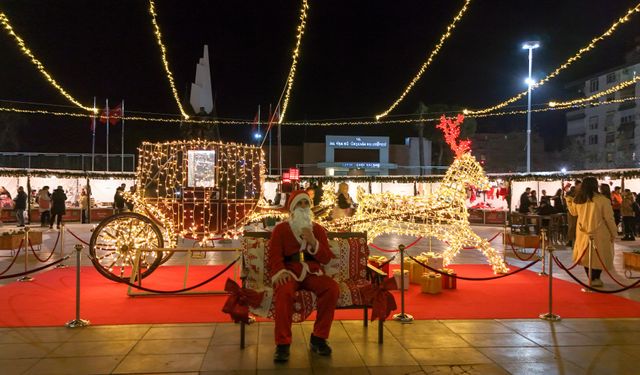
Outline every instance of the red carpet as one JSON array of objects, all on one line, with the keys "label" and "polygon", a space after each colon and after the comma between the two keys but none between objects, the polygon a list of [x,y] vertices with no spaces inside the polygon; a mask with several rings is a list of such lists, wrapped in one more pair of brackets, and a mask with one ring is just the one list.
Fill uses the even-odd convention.
[{"label": "red carpet", "polygon": [[[458,290],[445,290],[439,295],[420,294],[418,285],[412,285],[406,295],[405,311],[418,319],[536,318],[538,314],[548,312],[547,291],[548,279],[529,271],[524,271],[515,275],[492,281],[458,281]],[[81,318],[90,320],[92,324],[229,322],[229,317],[220,311],[227,296],[206,295],[133,297],[127,295],[127,285],[113,283],[97,273],[93,267],[82,267],[81,272]],[[13,283],[0,287],[0,327],[25,326],[59,326],[75,318],[75,268],[52,270],[35,276],[36,280],[30,283]],[[640,317],[640,303],[613,295],[581,292],[578,285],[554,279],[554,312],[565,318],[590,317]],[[185,267],[173,266],[162,266],[144,281],[143,286],[165,290],[181,288]],[[190,268],[188,285],[193,285],[213,275],[223,267],[200,266]],[[476,277],[491,276],[490,267],[483,265],[454,265],[454,269],[462,276]],[[337,312],[336,319],[361,319],[361,310],[343,310]],[[200,290],[221,290],[226,276],[204,286]],[[399,292],[394,292],[399,306],[400,302]]]}]

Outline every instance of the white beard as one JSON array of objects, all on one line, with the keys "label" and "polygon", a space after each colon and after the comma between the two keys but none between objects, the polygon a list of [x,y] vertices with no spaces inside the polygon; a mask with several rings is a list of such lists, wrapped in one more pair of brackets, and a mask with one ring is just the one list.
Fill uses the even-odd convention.
[{"label": "white beard", "polygon": [[312,212],[310,208],[306,208],[298,207],[291,214],[291,218],[289,219],[289,223],[294,235],[299,242],[301,241],[302,229],[307,228],[312,229]]}]

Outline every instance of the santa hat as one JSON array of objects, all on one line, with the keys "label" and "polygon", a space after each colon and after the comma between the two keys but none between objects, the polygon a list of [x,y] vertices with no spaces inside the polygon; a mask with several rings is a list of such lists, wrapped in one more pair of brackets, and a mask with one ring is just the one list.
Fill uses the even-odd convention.
[{"label": "santa hat", "polygon": [[287,203],[287,208],[288,208],[290,212],[294,210],[295,206],[302,200],[306,200],[305,199],[309,202],[311,202],[311,200],[308,194],[303,190],[296,190],[291,193]]}]

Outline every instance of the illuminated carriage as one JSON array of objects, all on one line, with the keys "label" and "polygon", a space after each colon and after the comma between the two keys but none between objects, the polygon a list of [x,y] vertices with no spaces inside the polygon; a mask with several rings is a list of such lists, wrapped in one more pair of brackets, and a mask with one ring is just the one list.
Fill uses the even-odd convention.
[{"label": "illuminated carriage", "polygon": [[125,199],[134,205],[132,211],[114,215],[103,220],[95,229],[90,241],[90,252],[93,264],[100,273],[113,280],[129,280],[135,263],[141,278],[147,276],[170,257],[180,238],[194,240],[194,246],[202,247],[215,238],[236,236],[247,222],[251,213],[256,209],[260,198],[264,165],[262,152],[258,147],[232,143],[223,143],[197,140],[160,143],[143,143],[139,150],[136,190],[134,194],[125,193]]}]

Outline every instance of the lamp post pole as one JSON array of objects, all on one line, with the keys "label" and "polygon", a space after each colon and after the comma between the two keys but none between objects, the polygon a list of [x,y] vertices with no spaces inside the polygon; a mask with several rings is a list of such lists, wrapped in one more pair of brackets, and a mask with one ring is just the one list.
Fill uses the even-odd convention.
[{"label": "lamp post pole", "polygon": [[532,80],[532,65],[533,49],[538,48],[539,46],[539,42],[524,42],[522,49],[528,49],[528,77],[527,81],[528,89],[527,122],[527,167],[526,172],[529,173],[531,172],[531,97],[533,81]]}]

